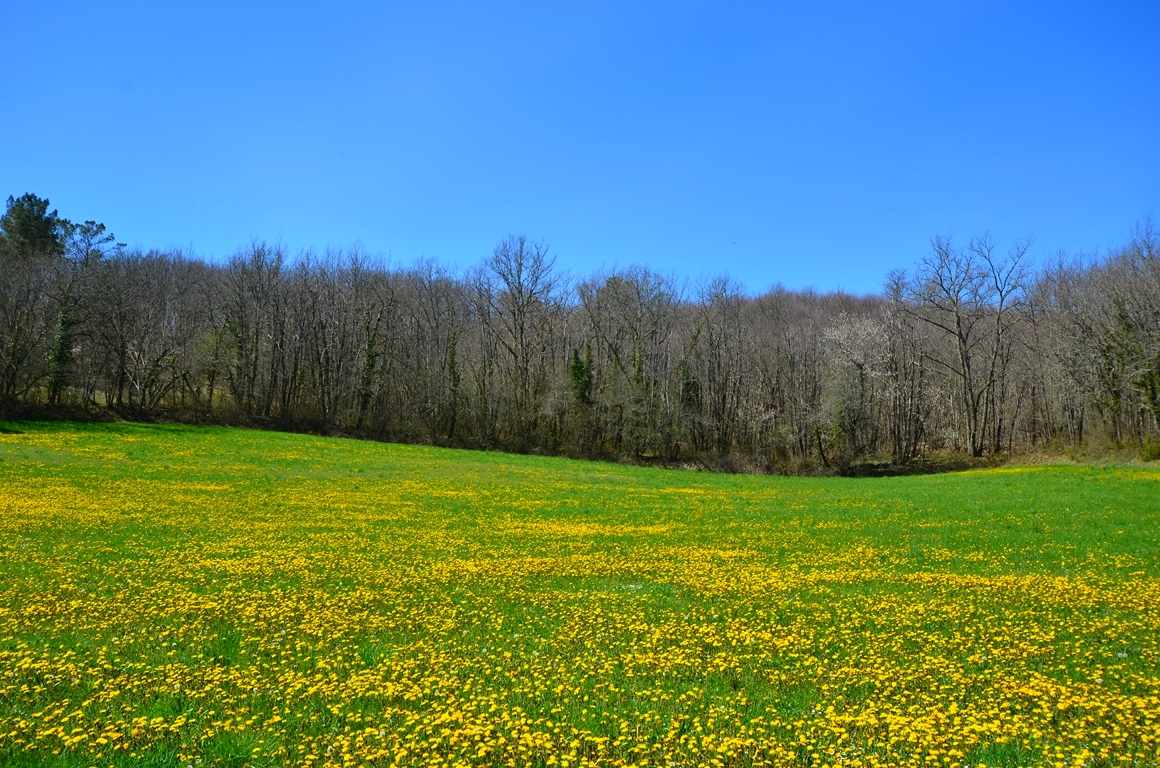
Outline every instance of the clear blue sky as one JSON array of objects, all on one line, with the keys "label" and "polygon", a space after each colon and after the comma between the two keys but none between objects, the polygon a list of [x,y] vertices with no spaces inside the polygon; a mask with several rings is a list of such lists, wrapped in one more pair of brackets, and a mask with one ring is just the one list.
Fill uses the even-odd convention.
[{"label": "clear blue sky", "polygon": [[2,15],[5,66],[0,83],[0,195],[37,192],[68,218],[101,220],[130,245],[191,247],[206,258],[222,258],[255,237],[279,240],[291,248],[358,242],[401,263],[423,255],[459,266],[477,263],[505,234],[519,232],[547,242],[573,273],[638,263],[688,276],[726,271],[755,291],[773,284],[876,292],[887,269],[913,265],[935,233],[991,232],[1001,244],[1033,233],[1038,253],[1098,249],[1124,242],[1135,220],[1160,214],[1160,4],[1155,2],[1027,3],[996,2],[859,4],[602,3],[564,3],[7,3]]}]

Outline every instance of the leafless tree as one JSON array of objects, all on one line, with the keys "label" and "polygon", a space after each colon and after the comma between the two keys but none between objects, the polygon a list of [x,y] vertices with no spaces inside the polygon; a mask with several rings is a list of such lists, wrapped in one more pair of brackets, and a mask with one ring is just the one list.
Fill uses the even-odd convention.
[{"label": "leafless tree", "polygon": [[475,269],[456,274],[428,260],[398,270],[369,257],[359,247],[290,255],[278,245],[255,241],[221,264],[174,252],[143,252],[110,246],[95,227],[60,252],[34,254],[0,248],[0,406],[102,407],[188,419],[356,434],[395,440],[650,460],[699,460],[782,471],[852,470],[861,462],[906,463],[926,454],[960,450],[973,456],[1103,442],[1120,451],[1160,438],[1160,236],[1144,221],[1121,250],[1080,259],[1058,256],[1033,274],[1025,264],[1026,242],[1001,255],[986,235],[960,249],[940,236],[912,275],[892,272],[880,297],[775,288],[755,297],[727,278],[708,280],[690,292],[679,280],[638,267],[600,273],[573,283],[557,271],[547,246],[516,235],[506,239]]},{"label": "leafless tree", "polygon": [[500,369],[505,387],[506,412],[513,427],[513,435],[519,447],[530,447],[534,442],[546,393],[552,358],[555,326],[562,306],[557,292],[561,285],[560,277],[553,272],[554,260],[544,244],[532,242],[521,235],[508,237],[495,250],[478,277],[485,283],[476,294],[488,303],[486,309],[489,322],[485,327],[501,352]]},{"label": "leafless tree", "polygon": [[915,317],[942,331],[950,342],[950,354],[928,353],[929,359],[953,375],[957,382],[960,414],[967,448],[973,456],[981,456],[986,446],[987,433],[995,410],[991,407],[997,386],[1005,373],[1007,335],[1017,319],[1026,273],[1023,261],[1030,242],[1016,243],[1005,258],[996,255],[993,241],[986,235],[972,239],[966,250],[954,249],[950,237],[937,237],[932,240],[931,253],[923,259],[908,292]]}]

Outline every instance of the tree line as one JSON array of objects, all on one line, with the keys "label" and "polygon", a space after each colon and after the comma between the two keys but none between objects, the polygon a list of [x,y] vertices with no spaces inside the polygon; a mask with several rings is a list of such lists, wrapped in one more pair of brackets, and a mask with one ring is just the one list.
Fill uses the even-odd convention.
[{"label": "tree line", "polygon": [[978,457],[1075,448],[1155,452],[1160,428],[1160,239],[1149,221],[1136,227],[1123,247],[1096,259],[1058,256],[1033,269],[1025,242],[1003,249],[985,235],[963,244],[938,236],[912,270],[889,273],[880,296],[775,289],[753,296],[726,276],[692,283],[642,267],[603,271],[577,280],[557,269],[549,247],[521,236],[508,237],[474,268],[458,273],[430,260],[392,268],[357,248],[289,254],[279,245],[256,241],[218,264],[170,251],[127,249],[98,222],[71,223],[33,194],[10,199],[0,223],[0,407],[5,413],[114,411],[126,417],[237,424],[431,444],[673,463],[692,461],[764,471],[851,471],[869,462],[902,467],[932,455]]}]

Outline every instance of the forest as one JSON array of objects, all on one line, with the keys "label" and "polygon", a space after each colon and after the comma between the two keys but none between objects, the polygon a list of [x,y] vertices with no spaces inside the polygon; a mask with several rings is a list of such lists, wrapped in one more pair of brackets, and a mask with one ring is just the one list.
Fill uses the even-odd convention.
[{"label": "forest", "polygon": [[942,457],[982,461],[1029,454],[1128,455],[1160,459],[1160,233],[1146,220],[1126,234],[1124,246],[1099,254],[1030,258],[1030,242],[999,244],[986,234],[963,241],[937,235],[909,269],[890,272],[879,295],[862,296],[777,287],[756,295],[725,275],[693,281],[636,266],[577,277],[558,268],[549,246],[521,235],[507,237],[471,269],[455,270],[430,259],[399,267],[368,254],[360,247],[291,253],[276,243],[255,241],[216,263],[172,249],[143,251],[120,245],[102,223],[67,221],[35,194],[9,198],[0,226],[0,417],[58,416],[230,424],[392,441],[766,472],[856,473],[864,467],[904,468]]}]

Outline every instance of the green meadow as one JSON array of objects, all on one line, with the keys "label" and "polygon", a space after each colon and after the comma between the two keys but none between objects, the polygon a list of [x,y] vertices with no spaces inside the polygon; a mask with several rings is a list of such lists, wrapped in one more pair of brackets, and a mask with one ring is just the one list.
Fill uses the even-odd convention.
[{"label": "green meadow", "polygon": [[7,422],[0,428],[0,763],[7,765],[477,765],[1108,766],[1160,764],[1160,465],[1012,467],[938,475],[859,479],[734,476],[243,430],[176,426]]}]

